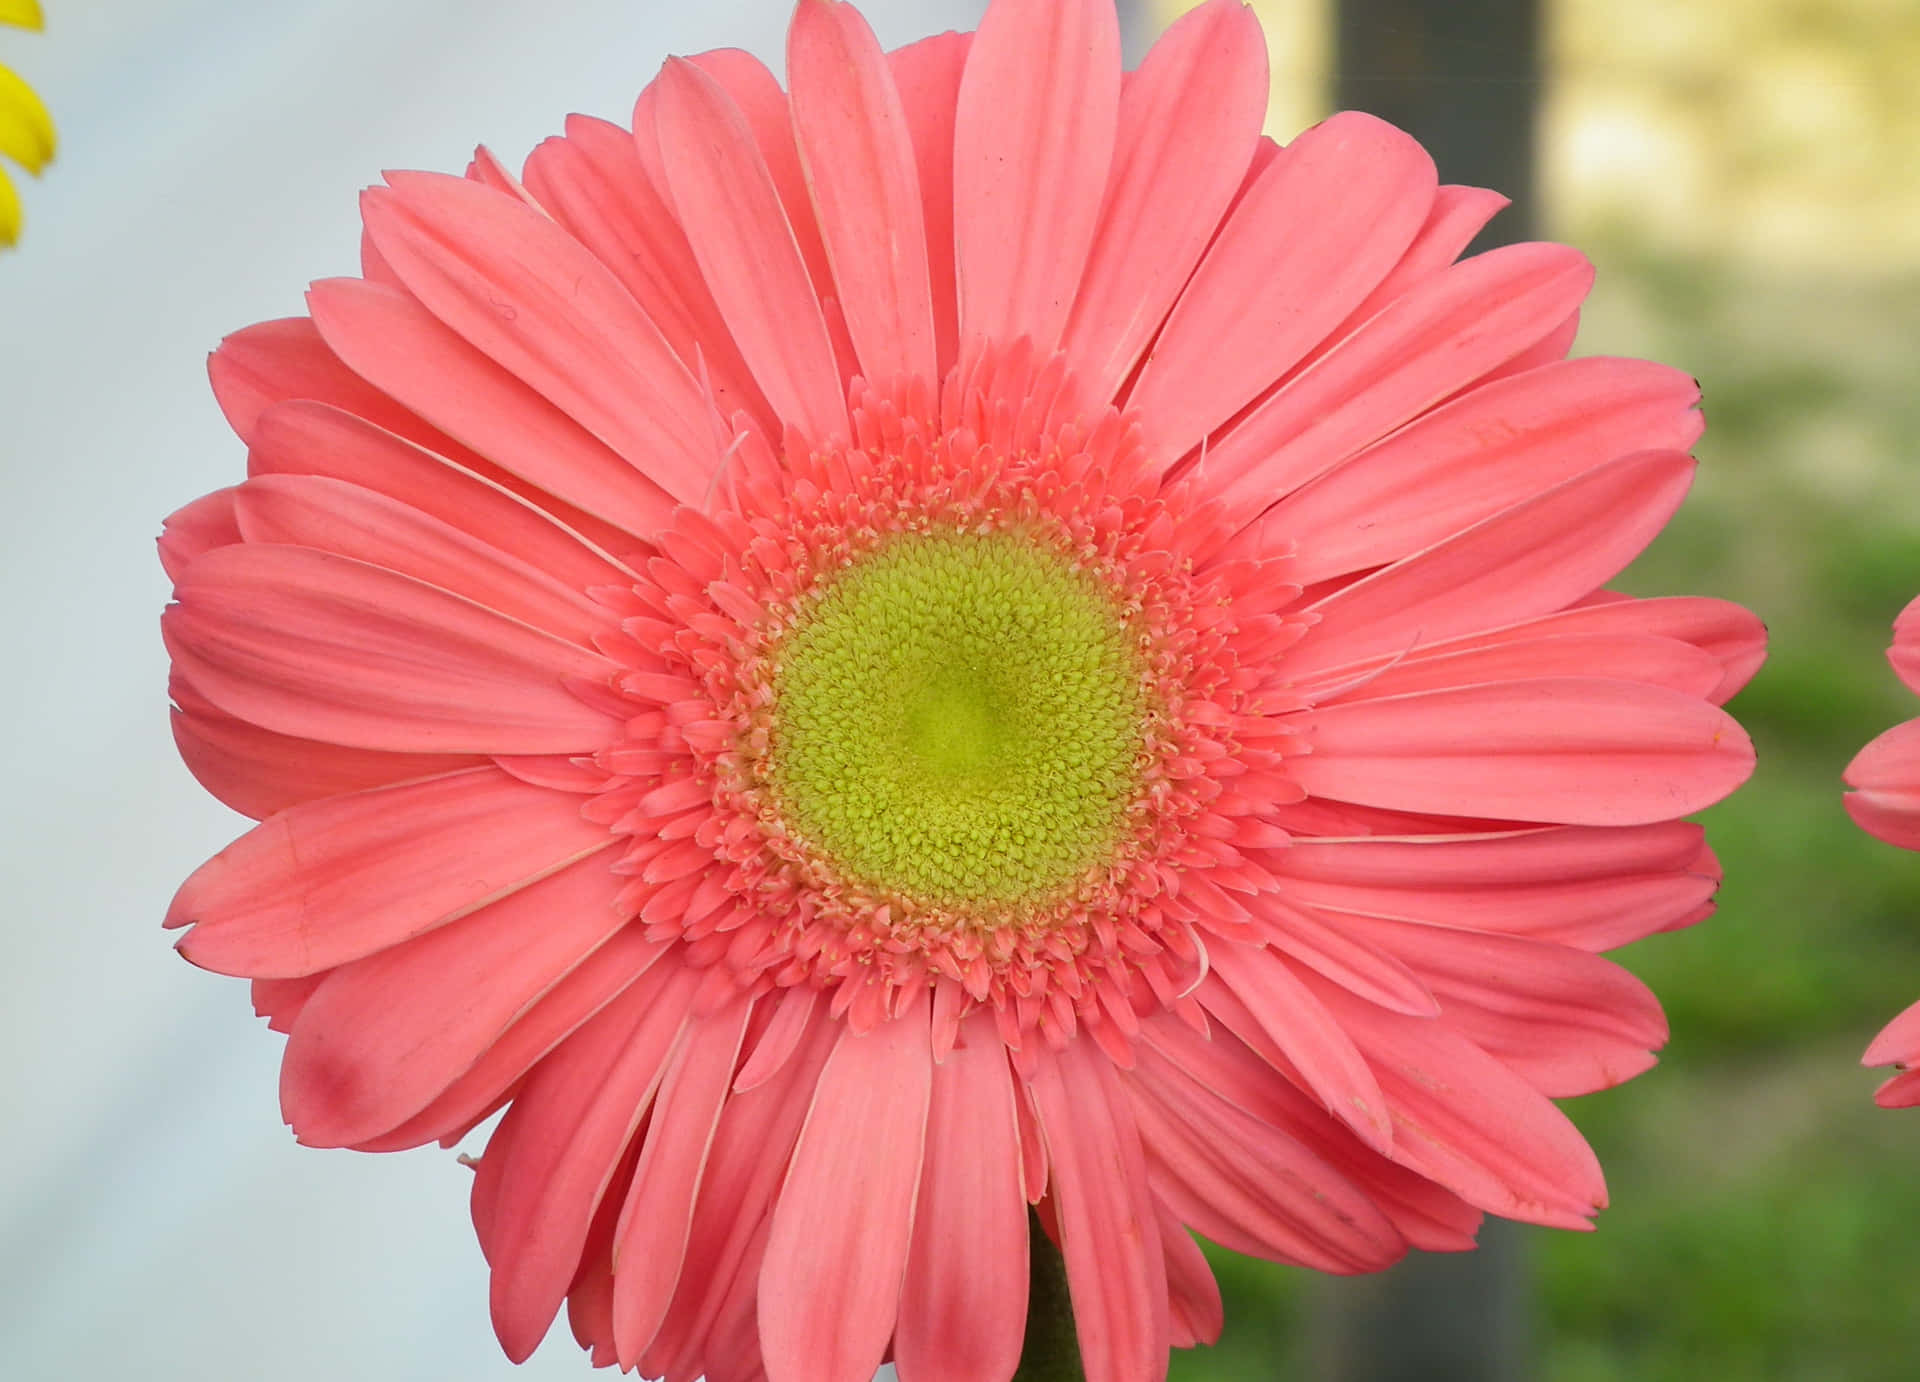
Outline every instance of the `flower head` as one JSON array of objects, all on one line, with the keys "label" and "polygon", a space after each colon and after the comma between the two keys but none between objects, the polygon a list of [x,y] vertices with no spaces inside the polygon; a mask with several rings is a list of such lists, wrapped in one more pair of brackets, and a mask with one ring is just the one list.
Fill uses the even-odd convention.
[{"label": "flower head", "polygon": [[1268,85],[1260,31],[1242,4],[1213,0],[1182,20],[1123,81],[1115,13],[1103,0],[995,0],[980,28],[885,53],[850,5],[801,0],[788,43],[788,88],[737,51],[669,62],[624,128],[576,116],[513,177],[483,151],[464,178],[399,173],[366,194],[363,277],[314,284],[306,317],[241,330],[212,359],[215,391],[249,449],[249,479],[176,513],[164,535],[177,740],[199,779],[261,824],[189,878],[168,917],[196,965],[253,979],[256,1008],[288,1034],[282,1108],[303,1142],[381,1150],[456,1140],[502,1105],[472,1193],[502,1345],[524,1358],[562,1305],[593,1358],[657,1377],[862,1382],[890,1355],[906,1380],[1009,1377],[1026,1316],[1028,1204],[1061,1245],[1092,1382],[1158,1377],[1169,1349],[1218,1334],[1220,1299],[1188,1229],[1235,1249],[1338,1273],[1470,1245],[1482,1212],[1581,1228],[1605,1199],[1595,1158],[1549,1098],[1609,1086],[1645,1069],[1666,1031],[1652,994],[1594,952],[1707,915],[1718,869],[1686,815],[1728,793],[1751,769],[1748,740],[1719,708],[1762,658],[1758,621],[1717,600],[1630,600],[1603,587],[1661,528],[1690,483],[1698,390],[1679,372],[1633,360],[1564,358],[1591,274],[1573,250],[1533,243],[1454,262],[1502,198],[1441,184],[1417,143],[1369,116],[1338,115],[1281,149],[1258,134]]},{"label": "flower head", "polygon": [[[56,136],[52,120],[43,103],[25,81],[0,63],[0,154],[19,164],[36,177],[55,154]],[[17,242],[22,222],[22,210],[17,193],[0,164],[0,247],[8,247]],[[38,0],[0,0],[0,25],[40,29],[43,22]]]},{"label": "flower head", "polygon": [[[1867,833],[1906,850],[1920,850],[1920,718],[1889,729],[1862,749],[1846,770],[1844,780],[1853,790],[1843,799],[1850,816]],[[1920,1006],[1919,1002],[1891,1022],[1870,1045],[1862,1061],[1869,1066],[1896,1065],[1901,1069],[1878,1089],[1875,1100],[1884,1107],[1920,1106]],[[1920,693],[1920,599],[1914,600],[1896,619],[1888,660],[1904,685]]]}]

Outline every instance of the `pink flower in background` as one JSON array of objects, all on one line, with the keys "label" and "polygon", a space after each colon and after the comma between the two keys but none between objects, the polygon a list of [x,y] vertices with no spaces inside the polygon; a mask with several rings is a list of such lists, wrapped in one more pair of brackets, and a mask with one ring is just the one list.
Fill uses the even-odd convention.
[{"label": "pink flower in background", "polygon": [[889,1357],[907,1382],[1005,1382],[1022,1347],[1029,1204],[1063,1251],[1089,1382],[1158,1378],[1170,1348],[1217,1337],[1221,1301],[1193,1238],[1334,1273],[1471,1245],[1482,1212],[1579,1229],[1606,1200],[1595,1157],[1550,1099],[1615,1085],[1647,1068],[1667,1029],[1652,994],[1595,953],[1706,916],[1719,872],[1689,814],[1728,794],[1752,769],[1749,741],[1720,708],[1764,656],[1758,620],[1724,601],[1627,598],[1604,589],[1679,505],[1701,424],[1692,380],[1645,361],[1564,358],[1592,273],[1574,250],[1532,243],[1455,261],[1503,198],[1442,184],[1414,141],[1370,116],[1338,115],[1282,149],[1259,135],[1268,82],[1261,32],[1234,0],[1202,5],[1123,76],[1114,11],[1096,0],[995,0],[980,29],[884,53],[851,6],[802,0],[788,42],[788,88],[739,51],[670,62],[623,127],[576,116],[513,177],[484,152],[463,178],[406,172],[364,195],[363,276],[314,284],[307,317],[247,327],[214,355],[214,389],[249,451],[247,480],[174,514],[160,545],[176,594],[164,619],[180,752],[209,791],[262,823],[190,877],[167,918],[194,964],[253,979],[255,1007],[288,1036],[281,1108],[304,1143],[382,1151],[457,1139],[504,1105],[472,1187],[501,1344],[524,1359],[562,1307],[593,1360],[679,1381],[863,1382]]},{"label": "pink flower in background", "polygon": [[[1846,784],[1855,789],[1844,798],[1854,822],[1873,836],[1904,849],[1920,850],[1920,720],[1912,720],[1885,732],[1860,751],[1844,773]],[[1868,1048],[1862,1063],[1869,1066],[1898,1065],[1902,1070],[1879,1088],[1875,1100],[1884,1107],[1920,1106],[1920,1058],[1920,1004],[1915,1004],[1890,1023]],[[1908,688],[1920,692],[1920,599],[1913,601],[1896,618],[1888,660]]]}]

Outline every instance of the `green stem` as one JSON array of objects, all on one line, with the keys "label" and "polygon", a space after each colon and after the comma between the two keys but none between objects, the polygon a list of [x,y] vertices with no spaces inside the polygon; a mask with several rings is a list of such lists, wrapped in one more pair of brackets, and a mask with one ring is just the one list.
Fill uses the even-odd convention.
[{"label": "green stem", "polygon": [[1012,1382],[1084,1382],[1064,1260],[1030,1208],[1029,1215],[1030,1275],[1029,1309],[1021,1361]]}]

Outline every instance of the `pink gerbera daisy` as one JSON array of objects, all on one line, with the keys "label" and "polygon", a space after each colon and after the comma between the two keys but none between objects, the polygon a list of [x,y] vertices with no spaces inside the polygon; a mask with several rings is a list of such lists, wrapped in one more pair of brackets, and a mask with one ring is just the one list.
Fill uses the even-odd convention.
[{"label": "pink gerbera daisy", "polygon": [[[1920,851],[1920,719],[1912,719],[1884,733],[1861,750],[1844,773],[1845,782],[1855,790],[1844,798],[1853,821],[1873,836],[1904,849]],[[1901,1069],[1876,1092],[1876,1102],[1885,1107],[1920,1106],[1920,1003],[1916,1003],[1891,1022],[1868,1047],[1862,1063],[1869,1066],[1897,1065]],[[1887,660],[1908,688],[1920,693],[1920,599],[1914,600],[1897,617]]]},{"label": "pink gerbera daisy", "polygon": [[1454,262],[1503,198],[1447,185],[1411,138],[1367,115],[1340,114],[1283,148],[1259,136],[1268,81],[1261,32],[1235,0],[1203,4],[1124,76],[1108,0],[995,0],[980,28],[885,53],[851,6],[801,0],[788,43],[788,88],[739,51],[672,61],[639,99],[631,129],[576,117],[513,177],[483,152],[464,177],[396,173],[364,195],[364,276],[314,284],[306,317],[243,329],[213,356],[214,389],[249,451],[249,479],[176,513],[160,543],[176,596],[164,619],[181,753],[208,790],[262,823],[191,876],[168,916],[191,962],[254,981],[255,1007],[288,1034],[281,1107],[304,1143],[383,1150],[456,1140],[502,1106],[472,1188],[501,1344],[525,1358],[562,1306],[594,1359],[677,1381],[863,1382],[890,1356],[906,1382],[1005,1382],[1026,1318],[1029,1204],[1063,1253],[1089,1382],[1158,1378],[1170,1347],[1217,1337],[1221,1302],[1190,1231],[1257,1255],[1342,1274],[1470,1244],[1483,1212],[1578,1229],[1606,1198],[1595,1157],[1552,1102],[1645,1070],[1666,1029],[1653,995],[1595,952],[1706,916],[1718,871],[1689,814],[1749,774],[1750,743],[1720,708],[1763,657],[1758,621],[1718,600],[1625,598],[1602,588],[1664,525],[1690,484],[1698,389],[1683,373],[1632,359],[1564,359],[1591,270],[1574,250],[1529,243]]}]

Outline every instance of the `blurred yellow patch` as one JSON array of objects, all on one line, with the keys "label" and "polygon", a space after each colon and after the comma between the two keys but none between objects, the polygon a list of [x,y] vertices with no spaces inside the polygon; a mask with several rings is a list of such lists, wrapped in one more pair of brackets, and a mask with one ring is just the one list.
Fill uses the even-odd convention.
[{"label": "blurred yellow patch", "polygon": [[[1544,82],[1539,120],[1540,210],[1548,234],[1581,240],[1620,235],[1652,249],[1765,266],[1869,276],[1920,268],[1920,83],[1920,5],[1913,0],[1542,0]],[[1274,84],[1267,131],[1284,140],[1331,111],[1334,0],[1250,0],[1267,31]],[[1199,0],[1147,0],[1152,25],[1161,29]]]},{"label": "blurred yellow patch", "polygon": [[[13,161],[37,176],[56,153],[56,136],[53,122],[44,104],[26,82],[5,66],[0,64],[0,156]],[[21,203],[4,169],[0,164],[0,248],[16,243],[22,220]],[[37,0],[0,0],[0,23],[35,29],[42,27],[42,14]]]},{"label": "blurred yellow patch", "polygon": [[51,118],[43,103],[26,83],[4,65],[0,65],[0,153],[37,175],[55,153],[56,137]]},{"label": "blurred yellow patch", "polygon": [[1907,0],[1555,0],[1548,9],[1551,82],[1543,122],[1546,197],[1555,221],[1579,236],[1626,229],[1650,244],[1757,264],[1867,275],[1920,268],[1920,82],[1920,7]]},{"label": "blurred yellow patch", "polygon": [[19,199],[4,171],[0,171],[0,247],[10,246],[17,241],[22,216]]},{"label": "blurred yellow patch", "polygon": [[0,23],[37,30],[43,26],[43,19],[38,0],[0,0]]}]

